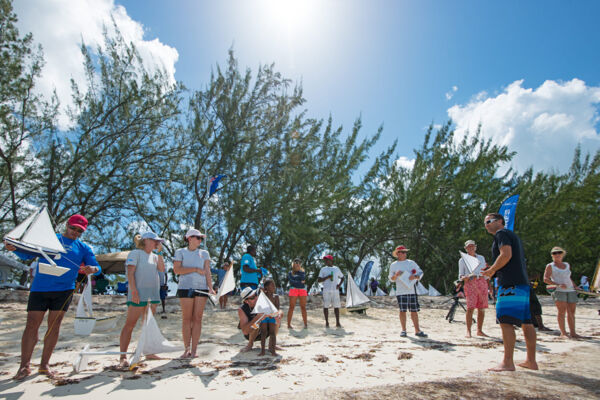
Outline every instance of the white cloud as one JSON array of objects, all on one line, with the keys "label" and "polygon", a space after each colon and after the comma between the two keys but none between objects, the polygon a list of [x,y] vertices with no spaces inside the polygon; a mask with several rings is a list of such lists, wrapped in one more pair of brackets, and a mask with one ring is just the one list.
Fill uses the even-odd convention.
[{"label": "white cloud", "polygon": [[401,156],[395,163],[397,167],[400,167],[405,168],[410,170],[414,167],[415,159],[409,159],[405,156]]},{"label": "white cloud", "polygon": [[446,99],[448,100],[452,99],[452,98],[456,92],[457,92],[458,88],[455,84],[454,86],[452,86],[451,90],[445,94]]},{"label": "white cloud", "polygon": [[481,123],[483,137],[492,139],[494,143],[503,145],[518,153],[513,160],[513,166],[520,171],[532,166],[536,170],[565,172],[571,164],[575,148],[579,143],[584,151],[596,152],[600,147],[600,135],[596,126],[600,120],[598,110],[600,103],[600,87],[588,86],[578,78],[566,82],[546,81],[536,89],[523,87],[523,80],[517,80],[506,87],[503,92],[495,97],[490,97],[484,92],[478,94],[467,104],[454,106],[448,109],[448,114],[456,125],[456,131],[459,138],[467,132],[474,133]]},{"label": "white cloud", "polygon": [[[165,70],[171,81],[175,82],[175,64],[179,56],[176,49],[162,43],[158,39],[144,40],[144,30],[142,24],[130,18],[123,6],[115,5],[113,0],[19,0],[14,3],[14,8],[19,20],[17,25],[21,35],[31,32],[35,41],[43,46],[44,58],[46,63],[42,72],[42,76],[37,85],[37,89],[48,99],[55,88],[63,109],[71,103],[70,79],[72,78],[80,85],[80,89],[85,89],[85,78],[83,68],[83,59],[80,52],[81,40],[94,51],[103,44],[103,25],[111,32],[113,26],[111,16],[115,21],[125,40],[135,44],[147,68],[157,65]],[[60,121],[63,126],[66,120],[64,115]]]}]

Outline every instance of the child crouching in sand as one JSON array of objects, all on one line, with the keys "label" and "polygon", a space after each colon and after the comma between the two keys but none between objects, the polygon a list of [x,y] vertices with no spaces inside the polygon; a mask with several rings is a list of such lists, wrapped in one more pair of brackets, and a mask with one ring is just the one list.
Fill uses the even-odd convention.
[{"label": "child crouching in sand", "polygon": [[276,352],[276,337],[280,323],[281,323],[282,312],[280,309],[280,305],[279,296],[275,294],[276,287],[274,281],[271,279],[267,279],[264,283],[263,291],[267,297],[279,311],[275,317],[268,317],[262,320],[260,325],[261,333],[260,335],[261,339],[261,351],[259,355],[261,356],[265,355],[265,346],[267,335],[269,338],[269,352],[274,356],[279,356]]}]

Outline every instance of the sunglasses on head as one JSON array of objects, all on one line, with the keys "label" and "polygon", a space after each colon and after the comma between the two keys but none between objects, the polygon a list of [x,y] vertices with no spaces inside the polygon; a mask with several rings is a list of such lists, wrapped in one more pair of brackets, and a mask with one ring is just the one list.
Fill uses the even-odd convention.
[{"label": "sunglasses on head", "polygon": [[485,220],[485,225],[487,225],[496,221],[498,220],[495,218],[491,219],[490,219],[486,221]]},{"label": "sunglasses on head", "polygon": [[563,254],[563,252],[561,251],[556,251],[551,253],[552,255]]},{"label": "sunglasses on head", "polygon": [[83,233],[84,231],[84,230],[78,227],[73,226],[69,225],[68,228],[69,229],[70,229],[79,233]]}]

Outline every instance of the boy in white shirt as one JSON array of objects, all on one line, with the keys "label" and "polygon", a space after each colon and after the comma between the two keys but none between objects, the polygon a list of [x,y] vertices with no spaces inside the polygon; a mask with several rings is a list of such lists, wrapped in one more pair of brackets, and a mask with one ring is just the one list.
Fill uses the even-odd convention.
[{"label": "boy in white shirt", "polygon": [[412,320],[415,330],[415,335],[419,337],[427,337],[427,334],[420,330],[419,325],[418,313],[420,309],[416,292],[415,287],[416,282],[423,277],[423,272],[419,266],[413,261],[407,259],[407,253],[409,249],[402,245],[397,247],[392,254],[398,260],[390,265],[389,274],[389,280],[396,283],[396,295],[399,307],[399,317],[402,328],[401,337],[407,337],[406,326],[406,312],[410,311]]},{"label": "boy in white shirt", "polygon": [[333,307],[336,320],[336,327],[341,329],[341,325],[339,321],[339,314],[340,302],[339,289],[344,279],[342,272],[337,266],[333,266],[333,256],[329,255],[325,255],[323,259],[326,266],[321,269],[319,273],[318,282],[323,283],[323,310],[327,328],[329,327],[328,316],[328,308]]}]

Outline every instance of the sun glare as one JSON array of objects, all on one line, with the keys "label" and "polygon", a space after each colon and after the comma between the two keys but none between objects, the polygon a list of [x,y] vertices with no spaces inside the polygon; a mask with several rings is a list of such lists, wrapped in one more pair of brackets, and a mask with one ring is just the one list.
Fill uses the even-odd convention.
[{"label": "sun glare", "polygon": [[312,7],[315,3],[313,1],[299,0],[265,0],[263,5],[271,23],[280,28],[293,32],[300,30],[305,25],[309,23],[310,13]]}]

